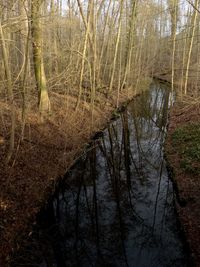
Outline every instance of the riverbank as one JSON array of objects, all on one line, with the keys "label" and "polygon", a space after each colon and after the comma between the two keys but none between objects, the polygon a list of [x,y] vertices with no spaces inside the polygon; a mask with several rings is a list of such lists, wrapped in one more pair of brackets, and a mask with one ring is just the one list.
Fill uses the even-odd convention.
[{"label": "riverbank", "polygon": [[170,119],[165,150],[166,150],[167,158],[169,163],[172,168],[172,178],[176,186],[177,192],[177,196],[176,207],[180,222],[184,232],[191,251],[191,255],[196,266],[200,266],[200,228],[199,224],[200,218],[200,146],[199,148],[200,140],[200,108],[199,104],[189,106],[178,101],[171,110],[170,115]]},{"label": "riverbank", "polygon": [[[171,109],[166,144],[165,149],[168,162],[172,171],[172,177],[176,190],[177,197],[176,204],[176,208],[181,225],[188,243],[191,255],[195,266],[200,266],[200,228],[199,224],[200,218],[200,105],[199,101],[189,94],[181,99],[180,99],[177,93],[177,99],[174,105]],[[170,82],[170,77],[165,77],[163,81]],[[159,77],[161,81],[163,77]]]},{"label": "riverbank", "polygon": [[90,146],[68,172],[58,185],[54,194],[48,199],[48,205],[40,212],[32,233],[27,242],[12,258],[11,267],[22,266],[124,266],[187,266],[187,252],[182,241],[174,207],[173,187],[168,175],[165,161],[163,157],[163,144],[167,122],[168,106],[170,99],[170,91],[168,86],[154,81],[147,90],[128,104],[114,120],[110,121],[106,128],[91,141]]},{"label": "riverbank", "polygon": [[[39,117],[34,111],[34,100],[32,105],[27,113],[23,140],[21,137],[22,124],[21,117],[21,111],[16,106],[15,150],[9,164],[6,162],[9,146],[9,131],[10,127],[9,108],[5,103],[1,102],[1,123],[3,126],[0,130],[0,167],[1,171],[0,176],[0,185],[1,189],[0,198],[0,216],[1,220],[0,227],[0,266],[6,266],[13,252],[19,249],[24,241],[32,232],[32,227],[36,219],[36,215],[44,204],[49,195],[53,192],[59,177],[62,177],[78,158],[85,146],[93,135],[104,127],[109,122],[116,107],[117,99],[117,92],[115,92],[116,97],[105,98],[105,96],[100,96],[93,112],[93,124],[91,124],[92,119],[89,103],[82,102],[78,111],[73,111],[77,100],[71,96],[66,96],[55,93],[51,93],[52,112],[51,116],[42,123]],[[119,106],[131,99],[137,94],[133,87],[127,91],[119,94]],[[140,92],[148,88],[149,80],[138,85]]]}]

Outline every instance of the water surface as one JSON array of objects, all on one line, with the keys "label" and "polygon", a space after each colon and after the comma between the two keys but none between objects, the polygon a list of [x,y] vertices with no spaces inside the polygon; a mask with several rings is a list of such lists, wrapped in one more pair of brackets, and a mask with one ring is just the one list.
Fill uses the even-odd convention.
[{"label": "water surface", "polygon": [[163,144],[166,132],[167,116],[171,96],[170,91],[166,86],[155,82],[151,85],[149,90],[131,102],[126,110],[122,113],[118,119],[110,123],[109,127],[92,144],[88,152],[83,155],[78,162],[70,171],[55,194],[46,211],[42,213],[37,234],[40,238],[40,250],[38,258],[41,262],[37,266],[43,267],[48,266],[81,266],[85,267],[94,266],[112,266],[149,267],[186,266],[186,258],[181,240],[174,208],[174,195],[172,183],[169,179],[163,154]]}]

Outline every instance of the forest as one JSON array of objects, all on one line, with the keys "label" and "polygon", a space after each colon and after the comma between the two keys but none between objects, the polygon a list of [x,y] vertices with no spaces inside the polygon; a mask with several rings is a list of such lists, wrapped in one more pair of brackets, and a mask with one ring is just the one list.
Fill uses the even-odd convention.
[{"label": "forest", "polygon": [[[180,207],[177,206],[177,212],[182,223],[183,232],[188,232],[187,238],[195,266],[199,266],[200,255],[198,251],[200,247],[199,241],[200,233],[198,225],[199,202],[200,148],[200,127],[200,0],[41,0],[0,0],[0,168],[0,266],[34,266],[12,262],[13,256],[24,244],[27,239],[33,232],[32,228],[38,213],[56,189],[59,182],[67,171],[74,165],[97,132],[102,132],[113,117],[117,118],[126,105],[134,98],[137,103],[137,95],[146,94],[154,79],[168,86],[171,92],[167,94],[168,104],[163,99],[161,113],[165,111],[171,106],[175,96],[175,103],[170,112],[170,119],[166,144],[166,151],[169,162],[175,170],[175,184],[179,189]],[[146,104],[138,100],[143,111],[142,116],[148,117],[145,110]],[[123,131],[124,146],[129,146],[126,134],[129,130]],[[123,118],[121,123],[127,127],[129,119]],[[126,149],[124,152],[126,163],[128,158]],[[167,115],[163,114],[164,121]]]}]

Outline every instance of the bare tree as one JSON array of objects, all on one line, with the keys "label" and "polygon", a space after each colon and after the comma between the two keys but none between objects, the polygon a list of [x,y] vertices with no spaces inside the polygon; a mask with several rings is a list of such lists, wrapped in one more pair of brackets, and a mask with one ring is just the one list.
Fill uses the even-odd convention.
[{"label": "bare tree", "polygon": [[41,25],[41,21],[40,23],[41,17],[40,12],[43,0],[32,0],[31,3],[31,28],[32,38],[33,54],[33,58],[35,75],[39,97],[39,109],[42,115],[45,113],[50,111],[50,102],[48,94],[46,79],[43,60],[42,51],[42,46]]}]

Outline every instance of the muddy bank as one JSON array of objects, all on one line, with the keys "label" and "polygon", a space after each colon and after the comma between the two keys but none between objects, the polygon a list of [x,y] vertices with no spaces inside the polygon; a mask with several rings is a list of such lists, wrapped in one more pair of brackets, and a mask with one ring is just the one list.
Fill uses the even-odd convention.
[{"label": "muddy bank", "polygon": [[199,224],[200,220],[200,151],[199,147],[200,141],[200,108],[199,104],[191,101],[187,101],[183,102],[177,101],[174,105],[170,112],[170,117],[167,138],[165,148],[167,159],[172,169],[172,178],[177,190],[177,196],[176,207],[180,222],[188,243],[192,258],[195,266],[200,266],[200,228]]},{"label": "muddy bank", "polygon": [[[21,137],[22,124],[21,119],[21,111],[16,108],[15,150],[10,162],[6,164],[6,158],[9,146],[9,135],[10,125],[9,108],[5,103],[1,102],[1,125],[3,125],[0,130],[0,185],[1,189],[0,196],[0,249],[1,253],[0,258],[0,266],[6,266],[12,253],[20,248],[27,236],[31,234],[36,215],[44,204],[47,198],[54,190],[59,177],[62,177],[77,159],[80,155],[84,147],[95,133],[103,128],[109,122],[116,107],[116,96],[106,100],[104,96],[99,97],[98,102],[93,113],[93,124],[91,124],[92,119],[89,105],[85,102],[82,103],[78,112],[74,112],[74,107],[76,102],[75,98],[52,93],[51,95],[52,109],[52,114],[45,122],[41,123],[39,117],[34,111],[34,102],[27,115],[23,140]],[[131,87],[130,90],[120,94],[120,98],[119,107],[138,93]],[[140,91],[147,89],[150,81],[148,81],[141,84]]]}]

